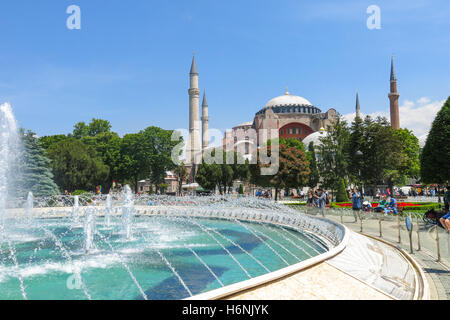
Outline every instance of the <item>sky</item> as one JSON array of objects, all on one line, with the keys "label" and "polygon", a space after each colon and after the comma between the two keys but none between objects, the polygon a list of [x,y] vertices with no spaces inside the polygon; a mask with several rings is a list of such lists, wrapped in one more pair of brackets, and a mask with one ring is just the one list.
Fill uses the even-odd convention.
[{"label": "sky", "polygon": [[[151,0],[120,1],[116,0],[9,0],[0,2],[0,103],[9,102],[20,125],[35,132],[40,136],[72,132],[75,123],[96,118],[107,119],[120,135],[137,132],[149,126],[157,126],[167,129],[188,128],[188,102],[189,73],[193,52],[196,56],[202,93],[206,88],[209,106],[210,128],[223,130],[253,119],[255,114],[272,98],[284,94],[287,85],[291,93],[304,97],[324,111],[333,108],[350,120],[355,107],[355,95],[358,90],[363,114],[388,115],[389,109],[388,93],[391,55],[395,55],[400,101],[400,125],[410,129],[423,140],[435,115],[450,94],[450,2],[446,0],[320,0],[316,1],[292,0],[188,0],[155,1]],[[66,22],[70,15],[66,11],[70,5],[78,5],[81,11],[81,29],[69,30]],[[380,29],[368,29],[367,22],[371,15],[366,11],[371,4],[380,7]]]}]

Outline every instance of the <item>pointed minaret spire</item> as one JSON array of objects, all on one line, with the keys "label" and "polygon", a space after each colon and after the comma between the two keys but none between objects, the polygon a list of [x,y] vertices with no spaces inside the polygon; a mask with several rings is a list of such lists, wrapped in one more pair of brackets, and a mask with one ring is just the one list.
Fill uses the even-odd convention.
[{"label": "pointed minaret spire", "polygon": [[356,117],[357,117],[361,118],[360,107],[359,97],[359,93],[357,91],[356,96]]},{"label": "pointed minaret spire", "polygon": [[397,81],[396,74],[395,75],[394,59],[394,55],[392,55],[391,64],[391,72],[390,81]]},{"label": "pointed minaret spire", "polygon": [[202,106],[205,107],[205,106],[207,107],[208,105],[206,95],[206,88],[204,92]]},{"label": "pointed minaret spire", "polygon": [[193,57],[190,73],[192,75],[198,75],[198,72],[196,64],[195,55]]},{"label": "pointed minaret spire", "polygon": [[390,92],[388,96],[390,100],[390,119],[392,128],[396,129],[400,129],[399,108],[399,94],[397,88],[397,80],[395,72],[394,63],[394,56],[392,56],[391,63],[390,89]]}]

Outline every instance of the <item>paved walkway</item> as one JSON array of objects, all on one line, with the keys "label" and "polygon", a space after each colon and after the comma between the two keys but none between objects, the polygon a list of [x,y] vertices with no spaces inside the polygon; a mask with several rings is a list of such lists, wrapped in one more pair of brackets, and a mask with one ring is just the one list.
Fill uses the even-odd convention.
[{"label": "paved walkway", "polygon": [[[441,252],[441,261],[437,263],[437,249],[435,237],[435,226],[427,230],[421,226],[420,233],[421,250],[418,251],[417,233],[413,231],[413,254],[411,255],[422,267],[425,273],[428,278],[432,292],[431,299],[450,300],[450,267],[447,258],[449,255],[449,249],[450,235],[443,230],[439,230],[439,236]],[[400,237],[401,243],[398,242],[398,226],[396,221],[382,221],[382,238],[399,247],[409,253],[410,249],[409,237],[406,228],[401,223],[401,228]],[[373,236],[379,237],[379,221],[374,219],[363,220],[363,233]],[[353,217],[344,216],[344,225],[353,231],[360,232],[360,221],[355,223]],[[341,218],[338,216],[327,215],[326,218],[339,222]],[[418,224],[415,224],[416,229]]]},{"label": "paved walkway", "polygon": [[329,299],[338,300],[390,300],[394,299],[405,300],[414,299],[415,290],[419,290],[416,280],[416,271],[400,251],[387,244],[349,230],[349,240],[345,250],[334,257],[319,264],[286,277],[233,295],[227,299],[240,300],[260,300],[271,299],[294,300],[325,300]]}]

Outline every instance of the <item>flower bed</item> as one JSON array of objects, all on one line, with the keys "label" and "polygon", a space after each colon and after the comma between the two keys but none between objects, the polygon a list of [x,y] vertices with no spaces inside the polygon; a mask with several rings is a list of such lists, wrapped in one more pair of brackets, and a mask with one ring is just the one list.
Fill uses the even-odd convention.
[{"label": "flower bed", "polygon": [[[426,211],[432,209],[439,209],[439,203],[423,202],[398,202],[397,205],[399,208],[403,208],[404,212],[406,209],[407,211],[416,210],[422,210]],[[336,208],[352,208],[352,203],[350,202],[342,202],[338,203],[334,202],[331,205],[331,207]],[[375,208],[380,204],[377,202],[373,202],[371,204],[373,208]]]}]

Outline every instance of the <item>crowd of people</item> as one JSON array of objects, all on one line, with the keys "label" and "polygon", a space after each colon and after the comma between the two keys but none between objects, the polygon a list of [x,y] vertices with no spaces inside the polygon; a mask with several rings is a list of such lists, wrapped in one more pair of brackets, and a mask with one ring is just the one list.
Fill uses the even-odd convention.
[{"label": "crowd of people", "polygon": [[325,216],[324,211],[324,210],[330,202],[330,196],[327,191],[326,191],[321,188],[319,188],[314,191],[311,189],[308,190],[307,196],[307,200],[306,204],[307,208],[317,208],[317,210],[323,215],[321,216]]}]

